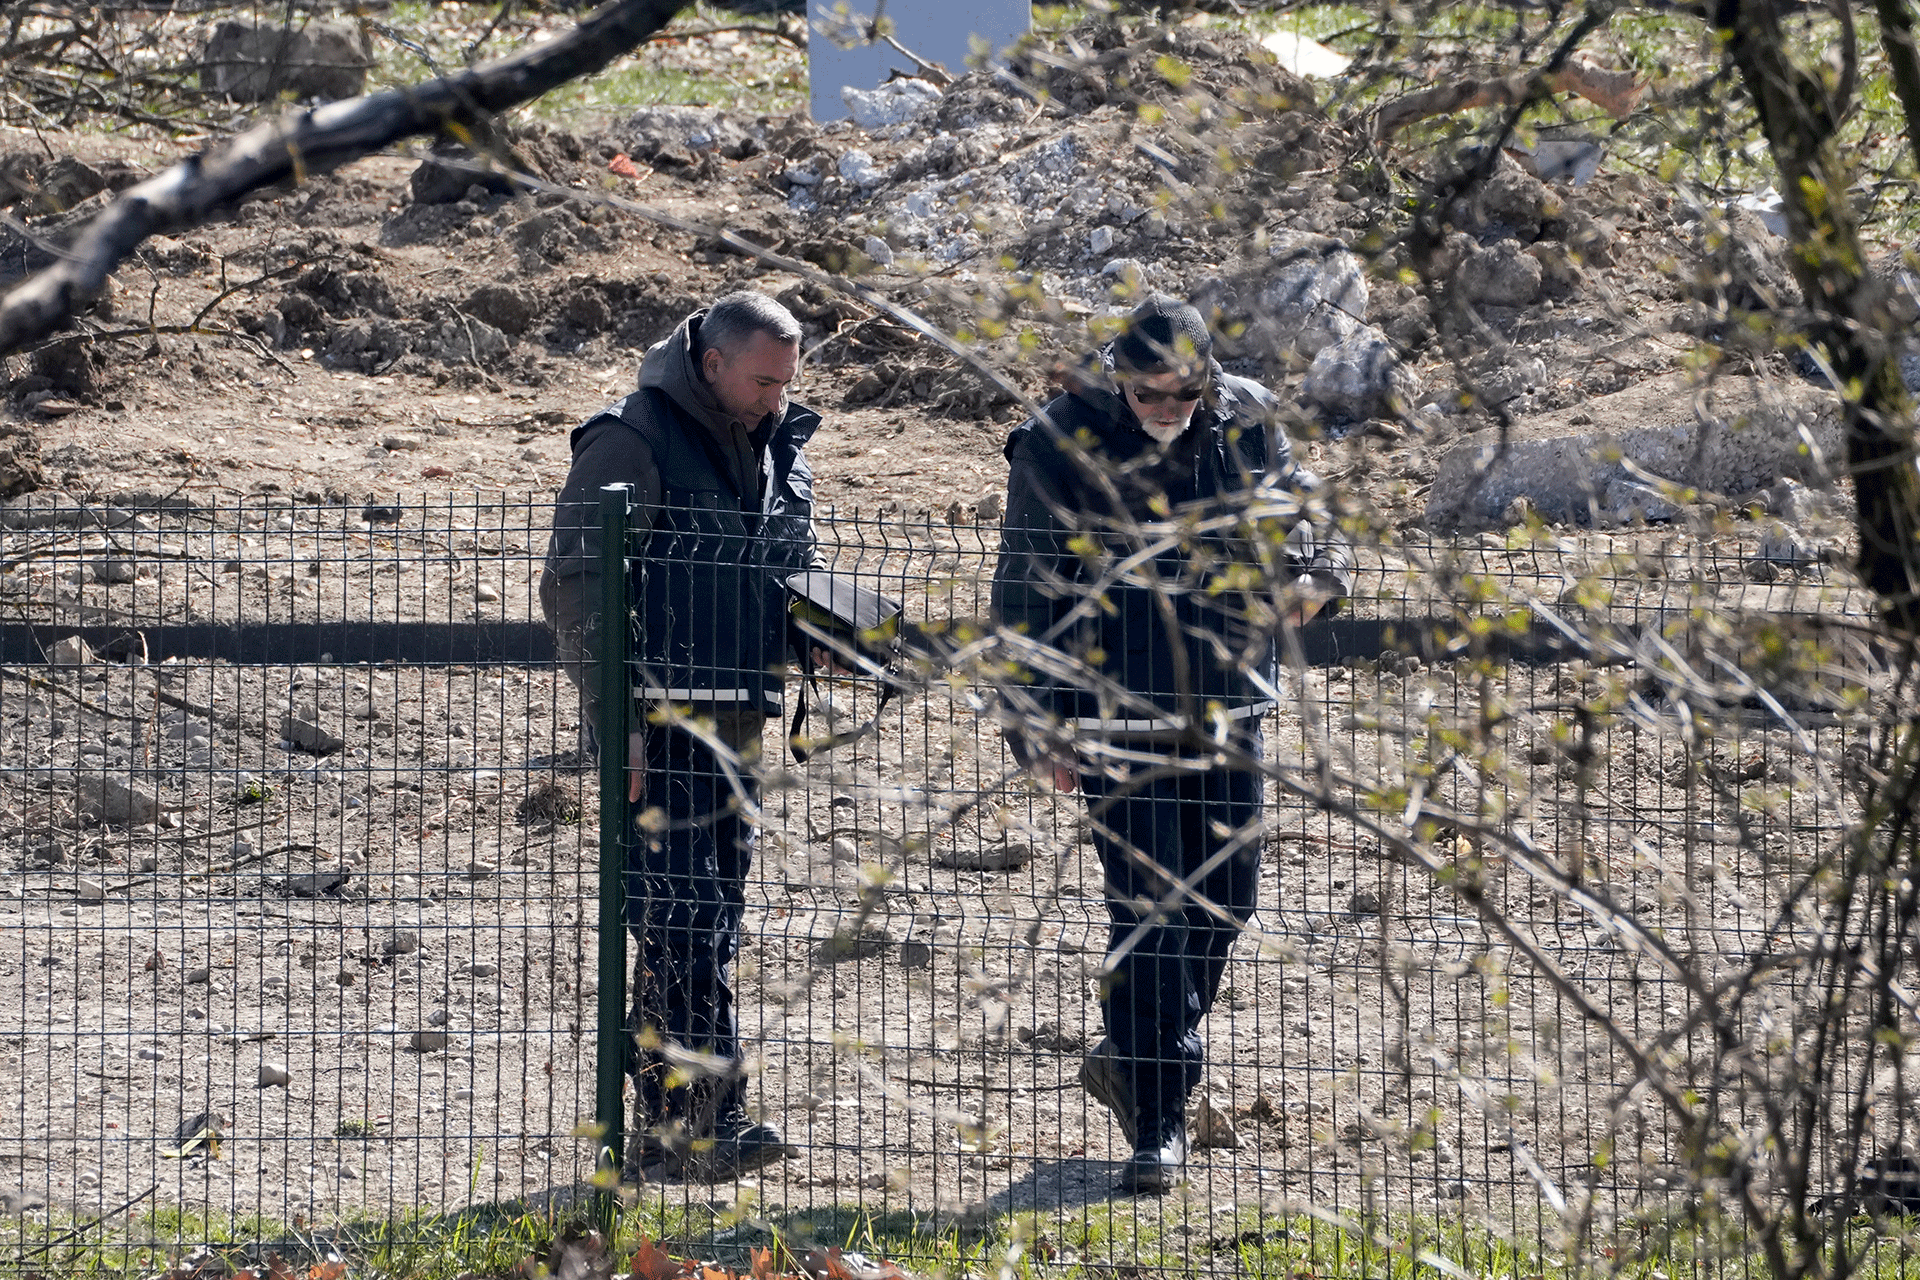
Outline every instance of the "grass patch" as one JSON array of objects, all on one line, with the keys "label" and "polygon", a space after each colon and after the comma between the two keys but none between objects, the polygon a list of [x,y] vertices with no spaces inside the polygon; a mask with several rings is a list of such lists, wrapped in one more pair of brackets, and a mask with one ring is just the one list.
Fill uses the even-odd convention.
[{"label": "grass patch", "polygon": [[[774,1247],[783,1271],[797,1270],[797,1259],[813,1248],[834,1247],[892,1261],[927,1280],[1115,1280],[1120,1277],[1190,1280],[1227,1273],[1267,1280],[1455,1280],[1502,1277],[1570,1280],[1582,1270],[1548,1248],[1498,1235],[1484,1225],[1432,1216],[1401,1215],[1366,1227],[1311,1214],[1216,1206],[1171,1197],[1165,1200],[1115,1200],[1060,1211],[962,1215],[872,1211],[848,1204],[783,1215],[755,1213],[749,1201],[724,1210],[708,1202],[646,1202],[626,1210],[614,1247],[622,1274],[643,1238],[671,1254],[745,1271],[755,1248]],[[583,1210],[541,1212],[508,1203],[454,1213],[352,1221],[323,1232],[268,1220],[160,1208],[111,1230],[104,1224],[33,1259],[46,1274],[68,1276],[153,1275],[189,1252],[218,1256],[234,1271],[277,1254],[303,1276],[306,1266],[338,1254],[353,1274],[400,1280],[505,1279],[527,1260],[545,1261],[556,1240],[583,1228]],[[1638,1251],[1607,1270],[1637,1278],[1679,1273],[1691,1251],[1672,1238],[1660,1254]],[[14,1256],[78,1223],[63,1220],[29,1224],[14,1219],[0,1227],[0,1248]],[[1894,1275],[1896,1247],[1890,1237],[1880,1246],[1866,1240],[1866,1275]]]}]

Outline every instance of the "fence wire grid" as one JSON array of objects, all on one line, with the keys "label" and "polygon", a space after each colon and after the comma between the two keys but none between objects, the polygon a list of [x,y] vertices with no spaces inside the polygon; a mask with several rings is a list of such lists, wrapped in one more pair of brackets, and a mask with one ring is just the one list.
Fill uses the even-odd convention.
[{"label": "fence wire grid", "polygon": [[[1516,1277],[1613,1239],[1622,1222],[1675,1223],[1692,1196],[1682,1129],[1658,1097],[1673,1082],[1712,1098],[1735,1132],[1764,1107],[1763,1069],[1731,1070],[1701,1017],[1703,989],[1801,946],[1800,874],[1855,824],[1876,735],[1907,703],[1858,586],[1837,568],[1767,562],[1751,539],[1652,529],[1360,546],[1351,600],[1298,633],[1265,716],[1256,903],[1204,1023],[1205,1071],[1187,1114],[1196,1145],[1185,1185],[1161,1199],[1115,1198],[1128,1140],[1077,1079],[1095,1042],[1109,917],[1085,802],[1035,780],[1002,741],[988,602],[1000,531],[987,526],[828,514],[816,523],[827,567],[904,602],[907,621],[948,637],[941,662],[883,705],[870,673],[819,680],[813,732],[874,728],[801,764],[787,754],[784,716],[769,721],[756,766],[762,790],[736,985],[750,1108],[779,1124],[798,1153],[737,1181],[645,1181],[622,1194],[691,1253],[726,1249],[743,1204],[763,1218],[849,1211],[943,1230],[1003,1213],[1039,1215],[1059,1266],[1175,1256],[1190,1271],[1280,1273],[1330,1219],[1487,1233]],[[18,506],[0,536],[0,1148],[0,1238],[16,1257],[105,1212],[130,1236],[183,1247],[240,1218],[324,1233],[371,1220],[427,1223],[482,1206],[577,1211],[594,1186],[599,784],[536,600],[549,500],[478,496],[426,506]],[[1745,1011],[1757,1045],[1802,1033],[1804,974]],[[1821,1139],[1815,1178],[1838,1181],[1856,1155]],[[1836,1076],[1834,1107],[1858,1099],[1864,1057]],[[1872,1141],[1891,1150],[1905,1140],[1890,1106]]]}]

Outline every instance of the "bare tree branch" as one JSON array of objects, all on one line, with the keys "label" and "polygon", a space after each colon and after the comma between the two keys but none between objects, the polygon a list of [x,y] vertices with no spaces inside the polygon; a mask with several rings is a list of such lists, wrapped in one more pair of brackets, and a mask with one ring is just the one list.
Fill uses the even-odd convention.
[{"label": "bare tree branch", "polygon": [[493,114],[535,98],[568,80],[598,71],[667,24],[682,6],[684,0],[616,0],[586,19],[568,35],[491,64],[422,85],[323,105],[254,127],[209,152],[197,155],[126,191],[84,231],[64,259],[14,288],[0,302],[0,353],[8,353],[53,331],[73,314],[79,300],[98,294],[112,272],[144,238],[196,225],[215,210],[261,188],[331,170],[405,138],[478,123]]}]

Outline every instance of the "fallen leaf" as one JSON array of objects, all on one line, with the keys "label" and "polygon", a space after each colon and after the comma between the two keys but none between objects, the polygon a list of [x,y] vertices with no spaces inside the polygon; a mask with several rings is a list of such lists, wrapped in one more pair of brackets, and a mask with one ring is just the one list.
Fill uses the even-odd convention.
[{"label": "fallen leaf", "polygon": [[635,1280],[677,1280],[690,1274],[692,1270],[687,1264],[675,1259],[660,1249],[650,1240],[642,1237],[634,1253],[631,1275]]},{"label": "fallen leaf", "polygon": [[608,168],[613,174],[631,179],[638,180],[642,175],[629,156],[625,153],[618,153],[608,162]]},{"label": "fallen leaf", "polygon": [[750,1274],[753,1280],[776,1280],[780,1276],[774,1252],[771,1248],[762,1247],[754,1249],[750,1252]]}]

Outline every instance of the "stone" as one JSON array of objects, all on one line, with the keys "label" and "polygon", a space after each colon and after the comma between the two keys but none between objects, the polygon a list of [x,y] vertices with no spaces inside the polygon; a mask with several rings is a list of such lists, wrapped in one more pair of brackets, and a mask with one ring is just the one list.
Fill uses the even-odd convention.
[{"label": "stone", "polygon": [[107,584],[124,584],[133,583],[138,577],[138,562],[129,557],[113,557],[91,563],[89,567],[92,578],[95,582]]},{"label": "stone", "polygon": [[1263,339],[1274,346],[1289,348],[1308,358],[1356,332],[1365,323],[1369,306],[1369,289],[1363,263],[1338,240],[1299,233],[1282,233],[1275,236],[1269,250],[1275,265],[1259,291],[1254,325]]},{"label": "stone", "polygon": [[417,953],[421,948],[420,934],[409,930],[395,930],[386,935],[381,944],[382,954],[390,957]]},{"label": "stone", "polygon": [[1527,253],[1517,240],[1505,239],[1476,250],[1467,256],[1458,269],[1455,283],[1470,301],[1487,305],[1518,307],[1530,305],[1538,297],[1544,277],[1544,269],[1539,259]]},{"label": "stone", "polygon": [[1596,508],[1596,523],[1603,527],[1629,525],[1648,522],[1665,522],[1675,520],[1682,514],[1681,508],[1658,487],[1633,478],[1618,478],[1608,485]]},{"label": "stone", "polygon": [[229,20],[218,23],[202,53],[200,72],[202,91],[244,102],[264,102],[287,92],[298,98],[342,99],[359,96],[364,90],[367,71],[372,62],[371,50],[362,28],[355,21],[303,20],[299,26],[261,25]]},{"label": "stone", "polygon": [[498,602],[501,598],[499,590],[489,583],[484,582],[476,584],[474,595],[477,603],[489,603]]},{"label": "stone", "polygon": [[423,442],[419,437],[407,435],[396,434],[383,437],[381,444],[383,448],[391,452],[397,452],[404,451],[409,452],[418,451],[422,446]]},{"label": "stone", "polygon": [[458,146],[435,147],[434,153],[417,165],[409,177],[410,199],[416,205],[434,205],[455,204],[465,199],[477,187],[483,196],[510,196],[516,191],[512,178],[492,168],[489,160]]},{"label": "stone", "polygon": [[1767,509],[1788,526],[1803,527],[1822,514],[1821,504],[1812,491],[1795,479],[1783,478],[1767,491]]},{"label": "stone", "polygon": [[461,310],[512,337],[522,336],[533,324],[539,313],[539,302],[530,291],[503,283],[491,282],[477,287],[460,306]]},{"label": "stone", "polygon": [[1199,1090],[1192,1105],[1189,1125],[1192,1136],[1192,1144],[1195,1148],[1236,1149],[1242,1145],[1229,1108],[1217,1098],[1210,1088]]},{"label": "stone", "polygon": [[869,91],[843,85],[840,93],[855,124],[862,129],[875,130],[909,123],[931,113],[941,97],[940,90],[930,82],[911,77],[886,82]]},{"label": "stone", "polygon": [[743,159],[765,149],[761,137],[721,108],[665,105],[641,108],[626,123],[626,151],[632,158],[654,164],[689,164],[701,153],[714,152],[728,159]]},{"label": "stone", "polygon": [[86,877],[79,877],[77,884],[78,897],[84,901],[96,901],[103,900],[107,894],[106,886],[100,881]]},{"label": "stone", "polygon": [[832,840],[830,847],[830,857],[833,862],[852,863],[859,860],[858,850],[851,840],[844,837],[837,837]]},{"label": "stone", "polygon": [[1115,242],[1115,234],[1112,227],[1103,225],[1092,229],[1088,236],[1088,252],[1093,255],[1101,255],[1111,251]]},{"label": "stone", "polygon": [[497,867],[487,862],[475,860],[468,863],[466,869],[466,876],[471,881],[482,881],[492,877],[497,874]]},{"label": "stone", "polygon": [[1389,340],[1376,330],[1361,327],[1342,340],[1321,349],[1314,358],[1300,389],[1301,400],[1331,419],[1354,422],[1399,415],[1419,397],[1417,376],[1399,360]]},{"label": "stone", "polygon": [[864,191],[877,188],[887,181],[887,172],[878,167],[870,154],[862,150],[854,149],[843,154],[837,164],[837,170],[842,178]]},{"label": "stone", "polygon": [[411,1034],[409,1041],[410,1047],[417,1052],[424,1053],[436,1052],[446,1049],[451,1042],[451,1035],[443,1030],[420,1030]]},{"label": "stone", "polygon": [[1487,407],[1508,405],[1544,390],[1548,385],[1548,371],[1544,360],[1537,356],[1507,354],[1501,357],[1476,362],[1470,384],[1477,399]]},{"label": "stone", "polygon": [[285,1064],[270,1062],[263,1062],[258,1069],[257,1084],[258,1088],[285,1087],[290,1084],[292,1078],[290,1072]]},{"label": "stone", "polygon": [[878,236],[870,235],[863,240],[862,252],[877,265],[883,267],[892,265],[895,259],[894,250],[886,240]]},{"label": "stone", "polygon": [[207,985],[210,980],[210,970],[202,967],[188,970],[184,977],[184,982],[188,985]]},{"label": "stone", "polygon": [[[1496,428],[1467,437],[1440,456],[1428,500],[1427,525],[1437,532],[1491,527],[1516,496],[1526,496],[1544,520],[1586,524],[1603,515],[1614,482],[1644,483],[1640,472],[1683,487],[1734,496],[1757,493],[1787,476],[1817,486],[1829,482],[1827,468],[1843,456],[1838,397],[1816,387],[1741,374],[1722,374],[1703,390],[1682,373],[1650,379],[1617,394],[1592,399],[1580,406],[1518,420],[1505,435]],[[1594,426],[1596,422],[1628,424],[1613,431]]]},{"label": "stone", "polygon": [[1382,903],[1379,893],[1369,890],[1356,890],[1350,897],[1347,905],[1349,913],[1356,916],[1369,916],[1380,915],[1382,908]]},{"label": "stone", "polygon": [[162,811],[157,798],[134,786],[129,781],[103,774],[90,774],[76,780],[76,792],[80,815],[91,822],[119,826],[141,825],[157,821]]},{"label": "stone", "polygon": [[95,662],[95,657],[90,647],[84,638],[74,634],[56,642],[47,650],[49,660],[53,665],[74,666],[90,665]]},{"label": "stone", "polygon": [[437,1008],[429,1013],[427,1020],[429,1027],[445,1027],[450,1020],[448,1012],[444,1009]]},{"label": "stone", "polygon": [[1521,240],[1530,242],[1539,238],[1543,222],[1559,215],[1562,203],[1540,179],[1526,172],[1509,157],[1503,155],[1493,173],[1476,191],[1471,202],[1471,219],[1475,230],[1490,235],[1505,229]]},{"label": "stone", "polygon": [[283,717],[280,724],[280,735],[299,750],[316,755],[329,755],[339,751],[346,745],[344,738],[331,733],[309,720],[289,715]]},{"label": "stone", "polygon": [[286,877],[282,884],[283,889],[292,896],[304,898],[317,898],[334,894],[350,882],[351,874],[344,870],[323,870]]},{"label": "stone", "polygon": [[883,929],[871,927],[857,931],[842,930],[818,944],[814,952],[816,960],[826,963],[836,963],[863,959],[883,954],[894,946],[893,937]]},{"label": "stone", "polygon": [[1792,272],[1787,241],[1769,231],[1757,213],[1735,208],[1729,215],[1713,210],[1702,218],[1695,231],[1693,248],[1698,260],[1692,293],[1700,300],[1737,311],[1764,312],[1792,310],[1803,304],[1803,295]]},{"label": "stone", "polygon": [[1820,563],[1823,557],[1819,544],[1788,525],[1776,522],[1764,532],[1758,551],[1758,558],[1780,567],[1796,570],[1810,568]]},{"label": "stone", "polygon": [[471,976],[478,977],[489,977],[499,973],[498,965],[489,961],[474,960],[467,965],[464,972]]},{"label": "stone", "polygon": [[1004,871],[1024,867],[1033,861],[1035,852],[1031,842],[1006,840],[970,847],[956,847],[942,850],[935,855],[934,864],[944,868],[978,871]]}]

